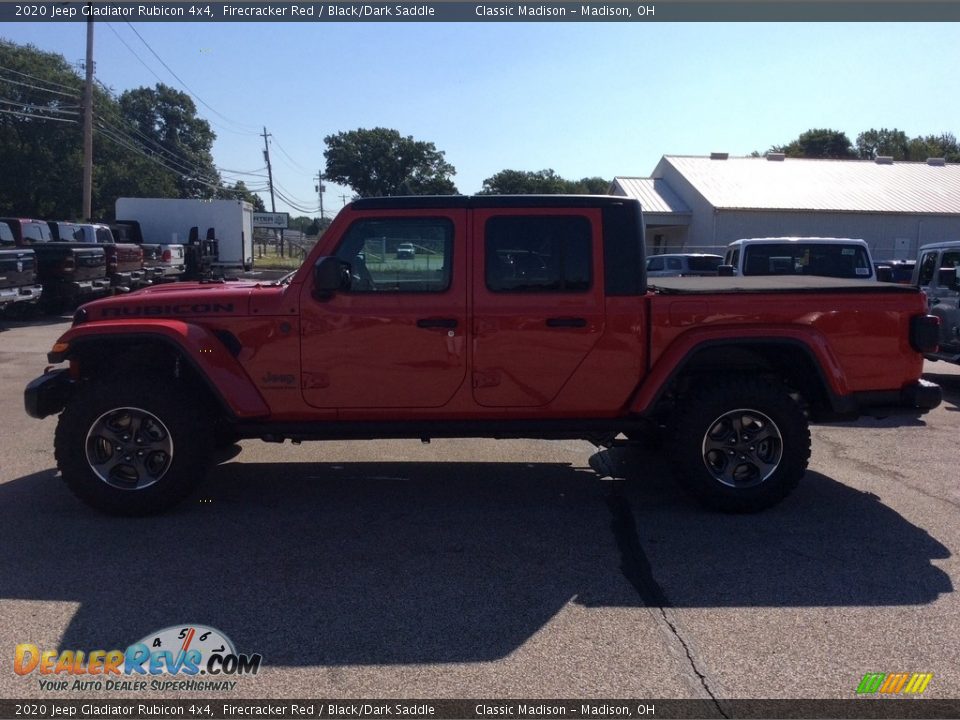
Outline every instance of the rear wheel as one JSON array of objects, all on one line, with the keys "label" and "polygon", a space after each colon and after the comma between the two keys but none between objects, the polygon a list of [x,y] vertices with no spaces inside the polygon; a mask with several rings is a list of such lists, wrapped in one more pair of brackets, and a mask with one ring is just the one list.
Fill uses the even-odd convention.
[{"label": "rear wheel", "polygon": [[679,406],[673,428],[673,456],[684,483],[705,505],[728,512],[756,512],[777,504],[795,489],[806,469],[810,453],[810,436],[807,420],[798,404],[780,386],[755,379],[721,378],[714,387],[690,396]]},{"label": "rear wheel", "polygon": [[109,514],[135,516],[162,512],[185,499],[204,475],[209,460],[211,444],[208,419],[185,389],[177,385],[164,387],[162,392],[146,391],[141,384],[125,382],[93,382],[82,386],[60,417],[55,436],[56,460],[64,480],[73,493],[90,506]]}]

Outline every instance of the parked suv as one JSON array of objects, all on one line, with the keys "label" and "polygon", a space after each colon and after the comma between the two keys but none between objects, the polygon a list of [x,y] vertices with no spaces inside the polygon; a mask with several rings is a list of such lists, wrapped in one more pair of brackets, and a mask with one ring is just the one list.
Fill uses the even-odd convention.
[{"label": "parked suv", "polygon": [[719,255],[694,253],[690,254],[671,254],[655,255],[647,258],[646,269],[647,277],[715,276],[718,274],[718,267],[723,263],[723,257]]},{"label": "parked suv", "polygon": [[775,237],[742,239],[729,244],[720,274],[732,274],[745,276],[796,275],[807,276],[822,276],[848,279],[877,280],[868,244],[861,239],[812,237]]},{"label": "parked suv", "polygon": [[929,312],[941,319],[940,329],[939,348],[937,352],[927,354],[928,359],[960,363],[960,241],[949,241],[921,247],[919,254],[919,260],[915,269],[914,284],[919,286],[927,296]]}]

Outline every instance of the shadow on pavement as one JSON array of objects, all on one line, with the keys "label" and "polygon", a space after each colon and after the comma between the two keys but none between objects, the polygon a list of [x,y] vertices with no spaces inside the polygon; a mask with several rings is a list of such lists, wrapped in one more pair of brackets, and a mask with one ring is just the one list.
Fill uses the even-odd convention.
[{"label": "shadow on pavement", "polygon": [[51,469],[0,485],[0,583],[3,598],[78,602],[79,608],[62,637],[62,648],[123,648],[151,632],[178,623],[207,623],[230,635],[240,652],[260,652],[271,666],[469,662],[498,659],[519,648],[570,601],[588,606],[637,607],[648,603],[687,607],[898,605],[926,604],[952,589],[949,578],[930,562],[949,555],[942,544],[875,499],[813,472],[790,500],[760,516],[725,516],[701,510],[680,493],[658,459],[635,450],[598,452],[591,462],[602,471],[565,464],[473,463],[222,464],[185,507],[164,516],[133,520],[102,517],[73,500]]},{"label": "shadow on pavement", "polygon": [[960,411],[960,375],[954,374],[925,372],[924,378],[939,385],[942,388],[943,394],[944,407],[948,410],[953,412]]}]

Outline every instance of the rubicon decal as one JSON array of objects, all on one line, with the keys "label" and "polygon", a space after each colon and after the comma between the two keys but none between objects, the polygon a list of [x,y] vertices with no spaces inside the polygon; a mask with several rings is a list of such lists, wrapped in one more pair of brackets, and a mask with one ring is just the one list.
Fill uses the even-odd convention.
[{"label": "rubicon decal", "polygon": [[[237,683],[226,678],[258,674],[262,661],[261,654],[242,654],[237,652],[232,641],[216,628],[196,624],[185,624],[166,628],[151,634],[121,650],[41,650],[37,645],[29,643],[18,644],[15,649],[13,668],[16,675],[25,676],[35,674],[42,676],[40,687],[45,690],[91,689],[122,690],[144,690],[148,689],[195,690],[206,689],[231,690]],[[212,676],[208,682],[175,682],[152,680],[160,676],[176,676],[194,678],[198,676]],[[82,680],[75,676],[90,676]]]},{"label": "rubicon decal", "polygon": [[113,306],[103,307],[100,312],[101,318],[154,316],[183,315],[196,315],[226,313],[234,313],[234,303],[182,303],[174,305],[153,305]]}]

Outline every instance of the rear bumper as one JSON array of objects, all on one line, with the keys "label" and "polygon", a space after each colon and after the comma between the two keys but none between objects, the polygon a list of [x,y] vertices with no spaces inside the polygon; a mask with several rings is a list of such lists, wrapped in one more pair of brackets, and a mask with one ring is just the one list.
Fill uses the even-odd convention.
[{"label": "rear bumper", "polygon": [[29,416],[40,419],[60,412],[65,406],[74,389],[74,383],[66,369],[58,369],[46,373],[30,382],[24,392],[24,404],[26,412]]}]

